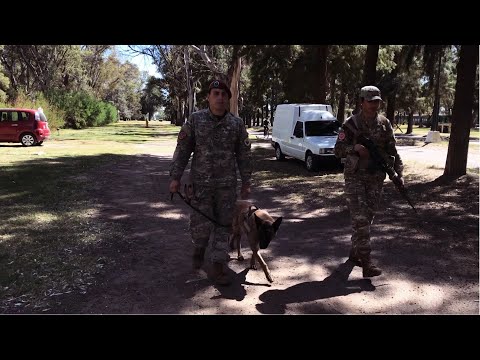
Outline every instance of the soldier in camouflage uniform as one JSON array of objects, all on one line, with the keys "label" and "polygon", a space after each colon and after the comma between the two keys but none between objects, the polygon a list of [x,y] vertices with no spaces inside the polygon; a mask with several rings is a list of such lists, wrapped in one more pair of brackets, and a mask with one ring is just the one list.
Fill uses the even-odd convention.
[{"label": "soldier in camouflage uniform", "polygon": [[359,113],[348,118],[339,133],[335,147],[335,155],[339,158],[346,158],[344,167],[345,195],[350,212],[353,232],[351,239],[352,243],[349,259],[363,268],[363,277],[369,277],[378,276],[383,272],[373,264],[371,258],[370,227],[373,222],[375,212],[381,199],[383,184],[386,174],[378,168],[370,157],[367,149],[356,141],[358,135],[362,134],[373,141],[386,161],[394,168],[403,184],[403,163],[397,151],[392,127],[390,121],[385,117],[377,113],[382,100],[380,90],[374,86],[366,86],[361,89],[360,95],[362,108]]},{"label": "soldier in camouflage uniform", "polygon": [[236,191],[237,178],[236,165],[238,166],[242,183],[241,192],[242,199],[246,199],[250,193],[251,169],[251,145],[243,120],[230,113],[227,109],[231,93],[228,87],[223,81],[213,80],[209,87],[208,100],[209,108],[191,114],[188,120],[182,127],[179,133],[176,147],[170,169],[170,192],[177,192],[180,188],[180,180],[192,152],[193,156],[190,175],[193,187],[193,196],[191,200],[191,204],[220,223],[229,226],[225,227],[216,225],[199,213],[192,211],[190,219],[190,230],[194,246],[193,267],[198,270],[203,264],[205,251],[208,244],[211,231],[214,232],[211,247],[212,277],[217,284],[226,285],[231,284],[231,279],[227,276],[224,267],[228,259],[228,239],[231,228],[234,207],[237,196]]}]

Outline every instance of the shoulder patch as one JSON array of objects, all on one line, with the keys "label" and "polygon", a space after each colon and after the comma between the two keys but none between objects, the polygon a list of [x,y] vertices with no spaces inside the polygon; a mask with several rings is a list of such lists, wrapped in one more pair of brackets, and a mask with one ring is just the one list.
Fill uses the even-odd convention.
[{"label": "shoulder patch", "polygon": [[180,141],[186,138],[187,137],[187,133],[183,130],[181,130],[178,135],[178,140]]},{"label": "shoulder patch", "polygon": [[245,147],[246,146],[250,146],[251,143],[248,137],[244,140]]},{"label": "shoulder patch", "polygon": [[346,136],[344,131],[342,130],[341,130],[338,135],[338,140],[342,141],[344,140]]}]

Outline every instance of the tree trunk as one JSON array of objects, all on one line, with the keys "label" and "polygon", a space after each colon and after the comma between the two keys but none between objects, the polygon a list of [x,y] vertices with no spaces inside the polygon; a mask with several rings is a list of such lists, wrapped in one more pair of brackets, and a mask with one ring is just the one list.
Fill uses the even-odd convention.
[{"label": "tree trunk", "polygon": [[346,98],[344,90],[342,86],[339,102],[337,115],[337,119],[342,125],[345,119],[345,102]]},{"label": "tree trunk", "polygon": [[182,114],[182,110],[183,106],[182,101],[180,97],[177,97],[177,114],[175,124],[177,126],[182,126],[184,121],[183,122]]},{"label": "tree trunk", "polygon": [[[336,75],[332,76],[332,81],[330,81],[330,98],[329,102],[332,106],[332,109],[335,103],[336,98],[335,97],[336,88],[335,81]],[[338,107],[337,108],[338,110]]]},{"label": "tree trunk", "polygon": [[189,115],[193,112],[194,102],[194,91],[193,80],[191,75],[190,66],[189,53],[188,46],[185,46],[184,51],[184,61],[186,74],[187,94],[188,94],[187,103],[188,108],[186,116],[188,118]]},{"label": "tree trunk", "polygon": [[439,108],[440,97],[439,92],[440,83],[441,63],[442,56],[440,53],[438,65],[437,76],[435,87],[435,94],[433,111],[432,116],[432,120],[431,131],[437,131]]},{"label": "tree trunk", "polygon": [[367,47],[365,61],[364,65],[363,82],[363,86],[372,85],[376,86],[376,68],[378,56],[379,49],[379,45],[368,45]]},{"label": "tree trunk", "polygon": [[327,63],[328,49],[328,45],[323,45],[318,47],[318,58],[319,62],[318,67],[319,65],[319,79],[318,102],[321,104],[325,104],[326,100],[327,84]]},{"label": "tree trunk", "polygon": [[235,60],[234,64],[232,76],[230,86],[230,90],[232,94],[230,101],[230,111],[233,115],[238,116],[239,89],[240,79],[242,67],[242,61],[240,56]]},{"label": "tree trunk", "polygon": [[476,73],[479,57],[479,49],[478,45],[462,45],[459,54],[459,61],[457,67],[457,77],[455,89],[455,94],[452,118],[452,125],[444,175],[457,177],[466,174],[470,128],[472,117],[472,110],[474,98],[474,94]]},{"label": "tree trunk", "polygon": [[408,114],[408,122],[406,134],[411,134],[413,130],[413,110],[410,110]]},{"label": "tree trunk", "polygon": [[395,123],[395,116],[396,96],[396,91],[393,91],[388,95],[387,102],[386,116],[389,120],[392,125],[392,127]]}]

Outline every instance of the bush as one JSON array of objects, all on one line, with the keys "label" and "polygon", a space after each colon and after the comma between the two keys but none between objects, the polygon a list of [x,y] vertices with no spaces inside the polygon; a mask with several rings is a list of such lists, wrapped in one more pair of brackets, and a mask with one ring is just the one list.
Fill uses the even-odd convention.
[{"label": "bush", "polygon": [[42,107],[44,113],[47,118],[49,125],[50,129],[63,128],[66,116],[65,112],[57,106],[48,101],[42,93],[38,93],[36,100],[33,100],[26,95],[25,93],[20,91],[17,96],[17,97],[11,106],[13,107],[20,108],[39,109],[37,108]]},{"label": "bush", "polygon": [[91,95],[86,92],[73,92],[69,93],[51,92],[48,97],[66,112],[66,117],[65,126],[76,129],[88,127],[102,126],[112,122],[117,121],[117,111],[116,107],[109,103],[103,102],[96,99]]}]

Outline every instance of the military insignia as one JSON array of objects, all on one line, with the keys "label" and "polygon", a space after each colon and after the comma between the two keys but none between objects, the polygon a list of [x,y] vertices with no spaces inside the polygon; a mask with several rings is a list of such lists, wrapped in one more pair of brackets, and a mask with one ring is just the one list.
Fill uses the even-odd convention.
[{"label": "military insignia", "polygon": [[251,143],[250,142],[249,138],[246,138],[244,141],[245,146],[250,146]]},{"label": "military insignia", "polygon": [[187,133],[185,131],[181,130],[178,135],[178,140],[182,140],[186,138],[187,137]]},{"label": "military insignia", "polygon": [[346,136],[345,137],[345,132],[341,131],[338,135],[338,139],[341,141],[342,141],[344,140]]}]

